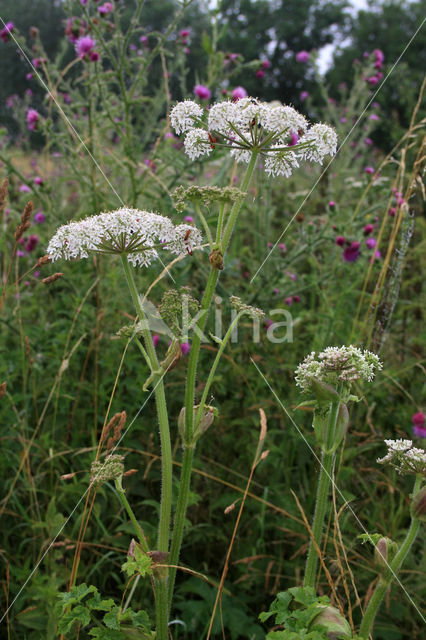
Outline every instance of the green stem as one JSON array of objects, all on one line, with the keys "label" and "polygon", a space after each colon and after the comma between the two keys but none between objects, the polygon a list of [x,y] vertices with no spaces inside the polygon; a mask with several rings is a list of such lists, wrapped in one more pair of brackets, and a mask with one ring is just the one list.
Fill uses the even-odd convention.
[{"label": "green stem", "polygon": [[117,479],[115,482],[115,486],[118,493],[120,499],[134,527],[137,536],[142,547],[143,551],[148,552],[149,548],[142,528],[138,522],[130,505],[125,494],[125,492],[121,484],[121,479]]},{"label": "green stem", "polygon": [[155,636],[156,640],[168,640],[168,614],[167,597],[168,587],[167,589],[168,579],[154,579],[155,591],[156,624],[156,632]]},{"label": "green stem", "polygon": [[[381,576],[374,592],[369,602],[363,617],[359,632],[360,639],[368,638],[373,628],[374,620],[380,606],[393,579],[402,565],[417,535],[420,525],[420,520],[416,518],[412,517],[410,526],[405,538],[393,560],[389,563],[387,572]],[[412,495],[414,496],[419,490],[421,485],[422,479],[420,475],[417,475]]]},{"label": "green stem", "polygon": [[[155,395],[160,434],[161,450],[161,467],[162,483],[157,546],[159,551],[168,552],[171,518],[172,484],[172,453],[167,409],[163,379],[162,375],[154,375],[153,382],[153,390]],[[122,255],[122,262],[128,285],[137,313],[141,322],[145,345],[151,364],[151,372],[158,371],[160,367],[155,349],[142,306],[130,266],[126,256]],[[157,640],[168,640],[167,579],[156,582],[156,606]]]},{"label": "green stem", "polygon": [[196,415],[194,427],[196,429],[203,413],[209,391],[213,381],[216,370],[223,352],[231,336],[234,329],[243,313],[240,311],[230,325],[221,343],[210,371],[203,392],[199,407]]},{"label": "green stem", "polygon": [[[172,537],[170,556],[170,565],[178,565],[179,556],[182,540],[188,502],[193,459],[195,444],[188,446],[191,441],[194,427],[194,418],[193,411],[195,396],[195,385],[201,342],[201,336],[206,324],[209,310],[219,276],[219,270],[212,268],[206,286],[201,306],[202,314],[197,324],[198,330],[194,332],[189,359],[185,393],[185,438],[186,446],[183,457],[179,491]],[[222,245],[223,254],[225,254],[237,217],[243,203],[242,198],[235,202],[231,210],[224,234]],[[253,150],[251,159],[246,171],[241,187],[241,191],[247,191],[256,163],[258,152]],[[168,603],[170,609],[172,600],[176,573],[176,569],[172,566],[169,571]]]},{"label": "green stem", "polygon": [[326,442],[326,451],[322,451],[321,466],[318,481],[314,518],[312,526],[312,533],[313,537],[310,541],[304,577],[304,587],[315,587],[318,562],[318,555],[315,546],[320,547],[325,516],[327,511],[328,503],[328,496],[334,459],[334,453],[327,452],[331,447],[334,437],[335,430],[339,407],[339,402],[331,404]]},{"label": "green stem", "polygon": [[[170,529],[171,511],[172,483],[172,457],[170,435],[166,401],[163,381],[162,376],[154,377],[153,387],[156,400],[159,424],[161,445],[162,463],[162,490],[158,539],[158,550],[163,551],[168,551],[168,546]],[[132,272],[126,256],[122,256],[122,262],[132,298],[141,323],[146,348],[152,367],[152,371],[158,371],[160,367],[155,349],[150,332],[147,326],[145,314],[142,308]]]},{"label": "green stem", "polygon": [[201,222],[205,231],[209,244],[210,250],[214,249],[213,248],[213,239],[206,219],[202,212],[200,207],[198,203],[196,203],[195,206]]}]

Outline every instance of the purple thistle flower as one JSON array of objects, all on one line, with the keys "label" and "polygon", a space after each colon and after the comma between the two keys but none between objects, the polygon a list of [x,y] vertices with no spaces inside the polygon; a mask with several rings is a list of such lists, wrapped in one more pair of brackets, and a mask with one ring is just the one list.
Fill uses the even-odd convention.
[{"label": "purple thistle flower", "polygon": [[196,96],[202,100],[209,100],[211,97],[211,92],[208,87],[204,86],[204,85],[199,84],[194,86],[194,93]]},{"label": "purple thistle flower", "polygon": [[374,113],[369,116],[370,121],[371,120],[378,121],[380,119],[378,115]]},{"label": "purple thistle flower", "polygon": [[234,101],[236,101],[245,97],[247,97],[247,92],[244,87],[240,86],[236,87],[232,90],[232,97]]},{"label": "purple thistle flower", "polygon": [[364,173],[370,174],[370,175],[375,173],[375,171],[374,167],[370,166],[366,166],[364,170],[366,172]]},{"label": "purple thistle flower", "polygon": [[297,62],[305,63],[309,61],[310,56],[309,52],[305,50],[301,50],[303,51],[299,51],[296,55],[296,58]]},{"label": "purple thistle flower", "polygon": [[160,336],[158,334],[154,334],[152,337],[152,339],[155,349],[158,345],[160,340]]},{"label": "purple thistle flower", "polygon": [[41,209],[34,215],[34,222],[38,224],[40,224],[44,223],[45,219],[45,216]]},{"label": "purple thistle flower", "polygon": [[364,228],[364,235],[368,235],[373,232],[374,228],[374,225],[372,224],[366,224]]},{"label": "purple thistle flower", "polygon": [[31,190],[29,186],[25,184],[23,184],[19,187],[19,191],[23,193],[27,193],[32,191]]},{"label": "purple thistle flower", "polygon": [[347,262],[355,262],[358,258],[360,254],[360,242],[354,241],[347,247],[344,250],[342,254],[342,259]]},{"label": "purple thistle flower", "polygon": [[191,347],[189,342],[183,342],[185,343],[181,343],[181,351],[182,355],[187,355],[189,352]]},{"label": "purple thistle flower", "polygon": [[328,202],[328,206],[331,207],[335,207],[336,204],[335,201],[331,200]]},{"label": "purple thistle flower", "polygon": [[39,113],[34,109],[28,109],[26,115],[26,121],[28,130],[33,131],[36,129],[39,118]]},{"label": "purple thistle flower", "polygon": [[344,246],[346,242],[346,240],[344,236],[337,236],[335,239],[335,241],[336,245],[340,246]]},{"label": "purple thistle flower", "polygon": [[412,417],[414,436],[425,438],[426,436],[425,420],[426,416],[421,411],[412,415]]},{"label": "purple thistle flower", "polygon": [[36,247],[38,243],[39,239],[38,235],[34,234],[30,235],[28,240],[25,246],[25,250],[29,253],[33,251]]},{"label": "purple thistle flower", "polygon": [[302,91],[299,96],[301,101],[305,101],[309,96],[309,92],[307,91]]},{"label": "purple thistle flower", "polygon": [[291,306],[291,305],[293,302],[293,297],[291,296],[289,296],[285,298],[284,301],[287,306]]},{"label": "purple thistle flower", "polygon": [[40,176],[36,176],[34,179],[34,184],[38,185],[42,185],[44,181],[43,180]]},{"label": "purple thistle flower", "polygon": [[10,21],[6,23],[4,28],[0,30],[0,37],[5,44],[10,39],[10,35],[14,29],[14,23]]},{"label": "purple thistle flower", "polygon": [[374,238],[371,237],[366,239],[365,244],[367,247],[367,248],[371,249],[375,248],[377,244],[377,240]]},{"label": "purple thistle flower", "polygon": [[265,73],[262,69],[258,69],[260,70],[257,70],[255,74],[257,78],[263,78],[265,74]]},{"label": "purple thistle flower", "polygon": [[187,216],[184,218],[185,222],[192,223],[194,222],[194,220],[192,216]]},{"label": "purple thistle flower", "polygon": [[97,42],[89,36],[83,36],[78,38],[75,44],[75,50],[79,57],[83,59],[88,54],[93,50]]},{"label": "purple thistle flower", "polygon": [[98,13],[103,16],[104,15],[106,15],[114,10],[114,6],[112,2],[105,2],[104,4],[98,7]]}]

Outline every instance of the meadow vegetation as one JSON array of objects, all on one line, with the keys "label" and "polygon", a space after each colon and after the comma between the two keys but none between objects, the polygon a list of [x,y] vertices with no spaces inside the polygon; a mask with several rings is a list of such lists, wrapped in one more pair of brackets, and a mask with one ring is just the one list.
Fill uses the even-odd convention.
[{"label": "meadow vegetation", "polygon": [[[373,44],[349,64],[344,50],[339,52],[327,80],[319,70],[316,48],[325,44],[330,23],[345,27],[344,6],[325,13],[326,26],[285,52],[289,75],[284,84],[274,70],[285,63],[278,50],[269,56],[266,41],[253,54],[254,15],[269,3],[247,3],[247,53],[231,48],[236,3],[221,2],[217,11],[190,0],[156,3],[69,0],[55,7],[60,42],[46,51],[38,23],[26,30],[2,14],[0,49],[20,59],[28,88],[5,96],[0,125],[1,298],[0,449],[1,586],[0,636],[8,639],[101,638],[272,640],[421,639],[426,599],[422,528],[425,517],[425,453],[424,227],[425,83],[413,67],[402,97],[394,58]],[[383,80],[393,108],[380,103]],[[345,83],[338,74],[339,60],[345,71]]]}]

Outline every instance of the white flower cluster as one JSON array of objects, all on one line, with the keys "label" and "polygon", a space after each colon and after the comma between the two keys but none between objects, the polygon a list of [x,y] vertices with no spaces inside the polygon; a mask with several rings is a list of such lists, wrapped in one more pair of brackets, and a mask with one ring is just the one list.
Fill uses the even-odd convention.
[{"label": "white flower cluster", "polygon": [[374,378],[375,370],[383,368],[378,356],[367,350],[362,351],[356,347],[352,345],[339,347],[329,347],[317,354],[312,351],[297,368],[295,374],[296,385],[306,391],[310,390],[313,381],[318,380],[335,386],[341,383],[350,383],[356,380],[360,380],[370,382]]},{"label": "white flower cluster", "polygon": [[61,226],[50,241],[47,249],[47,253],[52,261],[87,258],[90,252],[95,252],[121,254],[126,253],[130,262],[134,265],[147,266],[159,257],[156,248],[163,248],[181,256],[191,252],[202,243],[202,238],[198,229],[191,225],[183,224],[175,227],[169,218],[155,213],[126,208],[122,208],[115,211],[88,217],[80,221]]},{"label": "white flower cluster", "polygon": [[426,475],[426,452],[422,449],[413,447],[411,440],[400,439],[398,440],[385,440],[385,443],[388,448],[388,452],[383,458],[379,458],[376,462],[385,464],[388,463],[395,467],[399,473],[410,473]]},{"label": "white flower cluster", "polygon": [[316,124],[309,128],[308,122],[304,116],[291,107],[275,103],[264,103],[255,98],[247,97],[234,102],[228,101],[213,104],[209,110],[206,123],[202,122],[203,108],[195,102],[188,100],[177,104],[172,110],[170,116],[172,126],[178,134],[187,133],[184,142],[185,151],[192,160],[203,155],[209,155],[216,145],[230,149],[231,155],[239,162],[249,163],[254,148],[264,156],[264,167],[269,175],[282,175],[289,178],[294,168],[298,168],[300,160],[322,163],[326,155],[335,155],[337,147],[337,135],[334,129],[324,124]]}]

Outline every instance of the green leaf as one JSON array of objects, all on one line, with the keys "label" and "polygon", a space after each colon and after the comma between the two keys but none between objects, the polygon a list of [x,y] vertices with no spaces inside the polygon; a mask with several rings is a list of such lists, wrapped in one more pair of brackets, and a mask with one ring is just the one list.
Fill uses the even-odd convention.
[{"label": "green leaf", "polygon": [[68,633],[76,622],[80,622],[84,627],[90,623],[91,617],[88,608],[83,605],[78,605],[71,610],[65,613],[60,620],[58,625],[58,629],[59,633]]},{"label": "green leaf", "polygon": [[135,573],[139,573],[143,578],[146,574],[151,575],[152,571],[151,567],[152,561],[150,557],[143,551],[138,543],[136,543],[134,553],[135,558],[130,558],[123,564],[121,568],[127,575],[129,577],[133,576]]},{"label": "green leaf", "polygon": [[84,583],[73,587],[69,592],[61,593],[59,595],[60,600],[61,598],[62,611],[66,608],[81,601],[84,597],[90,593],[99,593],[96,587],[92,585],[88,586]]}]

